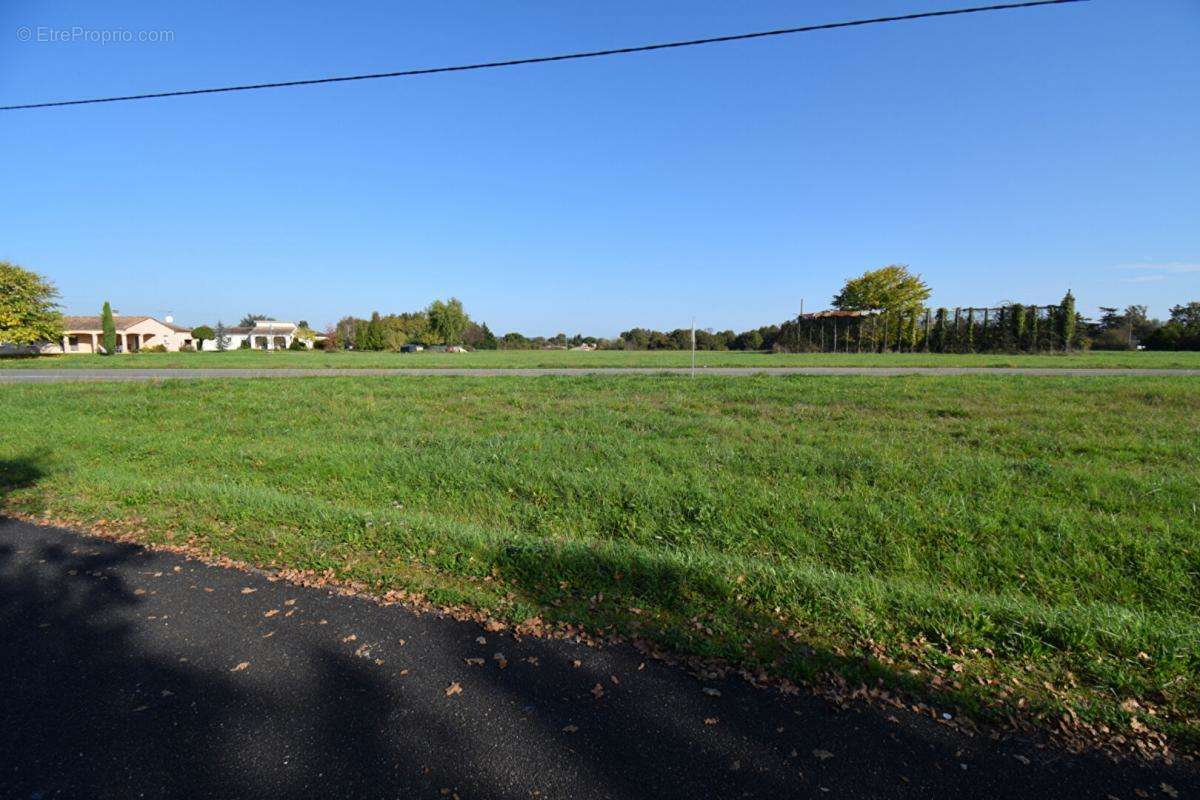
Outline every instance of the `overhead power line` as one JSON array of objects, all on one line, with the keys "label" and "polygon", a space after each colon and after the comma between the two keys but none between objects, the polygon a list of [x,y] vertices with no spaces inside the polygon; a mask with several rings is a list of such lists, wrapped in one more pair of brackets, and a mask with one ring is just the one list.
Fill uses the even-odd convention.
[{"label": "overhead power line", "polygon": [[819,31],[950,16],[1083,2],[1089,0],[1034,0],[1030,2],[998,4],[837,22],[647,45],[459,65],[333,77],[160,92],[130,95],[0,106],[1,111],[95,104],[302,86],[469,71],[612,56],[781,36]]}]

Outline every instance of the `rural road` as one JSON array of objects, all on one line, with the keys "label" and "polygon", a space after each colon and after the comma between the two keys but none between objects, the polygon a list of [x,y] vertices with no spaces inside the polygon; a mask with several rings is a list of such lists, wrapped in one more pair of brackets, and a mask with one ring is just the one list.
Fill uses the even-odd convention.
[{"label": "rural road", "polygon": [[843,710],[808,694],[790,698],[731,680],[701,681],[622,645],[602,648],[484,631],[479,625],[270,580],[265,575],[209,566],[196,561],[0,517],[0,710],[0,798],[441,798],[519,800],[562,798],[1010,797],[1185,798],[1200,790],[1200,770],[1194,762],[1151,767],[1062,752],[1021,739],[970,737],[918,714],[854,704]]},{"label": "rural road", "polygon": [[[50,383],[74,381],[130,381],[187,378],[285,378],[289,377],[426,376],[468,376],[477,377],[522,376],[526,377],[551,376],[654,374],[686,375],[692,373],[689,368],[594,367],[590,368],[523,368],[501,369],[477,368],[443,368],[347,369],[343,368],[311,369],[278,368],[206,369],[169,368],[165,369],[0,369],[0,383]],[[1070,377],[1085,376],[1183,376],[1200,377],[1199,369],[1110,368],[894,367],[706,367],[696,369],[696,375],[739,376],[768,375],[844,375],[877,376],[916,375],[984,375],[991,374]]]}]

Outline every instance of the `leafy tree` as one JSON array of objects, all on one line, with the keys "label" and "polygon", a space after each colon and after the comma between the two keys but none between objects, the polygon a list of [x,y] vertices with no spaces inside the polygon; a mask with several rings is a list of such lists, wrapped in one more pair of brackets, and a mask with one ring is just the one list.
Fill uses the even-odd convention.
[{"label": "leafy tree", "polygon": [[427,313],[431,330],[443,343],[449,345],[460,344],[464,333],[470,321],[464,310],[461,302],[456,297],[444,302],[439,300],[433,302],[428,308]]},{"label": "leafy tree", "polygon": [[269,321],[271,318],[266,315],[258,314],[248,314],[243,317],[239,323],[239,327],[253,327],[257,321]]},{"label": "leafy tree", "polygon": [[102,308],[101,319],[102,336],[103,348],[106,355],[110,355],[116,352],[117,340],[115,323],[109,301],[105,301]]},{"label": "leafy tree", "polygon": [[367,351],[371,349],[370,342],[369,327],[369,323],[356,319],[354,327],[354,349],[360,351]]},{"label": "leafy tree", "polygon": [[62,340],[62,321],[55,301],[59,294],[53,284],[39,275],[6,261],[0,261],[0,343],[26,345]]},{"label": "leafy tree", "polygon": [[[478,324],[471,323],[464,334],[463,343],[477,350],[495,350],[498,346],[497,339],[485,323]],[[583,338],[579,337],[581,343]]]},{"label": "leafy tree", "polygon": [[195,349],[202,352],[205,340],[212,340],[216,337],[214,331],[208,326],[202,325],[192,329],[192,337],[195,342]]},{"label": "leafy tree", "polygon": [[214,331],[214,341],[218,352],[225,352],[228,348],[230,340],[223,322],[219,320]]},{"label": "leafy tree", "polygon": [[365,349],[373,351],[380,351],[384,349],[386,344],[384,330],[381,318],[378,312],[373,312],[372,316],[365,328],[365,341],[366,345]]},{"label": "leafy tree", "polygon": [[1060,304],[1057,322],[1058,333],[1063,345],[1064,350],[1069,351],[1075,336],[1077,319],[1075,299],[1069,289]]},{"label": "leafy tree", "polygon": [[842,289],[832,300],[834,307],[844,310],[880,310],[892,312],[907,312],[921,308],[930,295],[930,290],[919,275],[911,274],[906,265],[889,265],[882,268],[865,272],[861,276],[848,280]]},{"label": "leafy tree", "polygon": [[1171,308],[1171,316],[1168,322],[1146,337],[1145,344],[1148,349],[1161,350],[1200,350],[1200,302],[1193,301],[1186,304],[1177,305]]}]

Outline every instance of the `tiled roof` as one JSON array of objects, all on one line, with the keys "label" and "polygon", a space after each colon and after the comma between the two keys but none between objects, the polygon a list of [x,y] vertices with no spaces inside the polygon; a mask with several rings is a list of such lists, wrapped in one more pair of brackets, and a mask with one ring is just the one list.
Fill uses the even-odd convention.
[{"label": "tiled roof", "polygon": [[[101,317],[97,315],[93,316],[64,316],[62,320],[64,331],[100,332],[102,330]],[[122,331],[135,324],[148,320],[152,320],[177,332],[190,333],[191,328],[163,322],[152,317],[144,316],[114,316],[114,324],[117,331]]]},{"label": "tiled roof", "polygon": [[[63,330],[98,331],[102,330],[101,317],[97,316],[63,316]],[[147,316],[114,316],[114,323],[117,330],[122,330],[140,322],[151,318]]]}]

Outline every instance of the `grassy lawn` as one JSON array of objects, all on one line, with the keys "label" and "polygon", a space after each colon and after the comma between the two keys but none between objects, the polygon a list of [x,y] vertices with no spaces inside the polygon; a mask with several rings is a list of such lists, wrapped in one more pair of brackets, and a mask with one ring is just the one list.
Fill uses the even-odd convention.
[{"label": "grassy lawn", "polygon": [[[319,368],[458,367],[481,368],[596,367],[690,367],[691,353],[676,351],[485,351],[461,354],[433,353],[404,354],[385,352],[323,352],[234,350],[223,353],[143,353],[113,356],[85,355],[46,356],[35,358],[0,358],[0,368],[186,368],[209,367],[232,368]],[[698,352],[696,359],[698,366],[854,366],[1097,367],[1200,368],[1200,352],[1100,352],[1032,355],[944,354],[784,354],[728,351]]]},{"label": "grassy lawn", "polygon": [[[1118,732],[1142,725],[1166,732],[1182,748],[1200,748],[1200,383],[1189,377],[1012,378],[1008,376],[642,379],[631,376],[404,380],[385,377],[0,386],[0,506],[85,523],[104,519],[149,541],[191,539],[206,550],[258,563],[325,570],[378,587],[423,591],[437,602],[466,602],[513,620],[536,615],[644,635],[685,651],[729,658],[800,678],[828,669],[910,691],[973,713],[1046,714],[1052,726],[1064,710]],[[309,356],[317,363],[355,361],[357,356]]]}]

